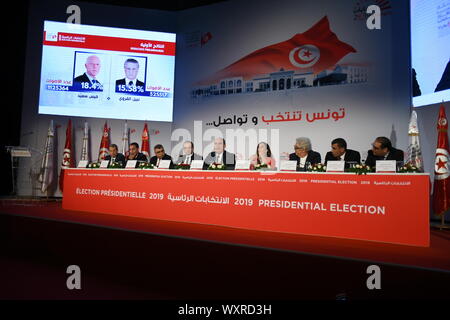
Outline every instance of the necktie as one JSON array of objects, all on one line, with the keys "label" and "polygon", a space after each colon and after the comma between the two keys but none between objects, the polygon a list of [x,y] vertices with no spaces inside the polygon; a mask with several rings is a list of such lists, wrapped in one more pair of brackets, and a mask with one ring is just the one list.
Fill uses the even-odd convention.
[{"label": "necktie", "polygon": [[160,158],[158,158],[157,163],[157,165],[155,166],[159,167],[160,162]]},{"label": "necktie", "polygon": [[190,164],[191,158],[191,157],[189,154],[187,157],[186,155],[185,164]]},{"label": "necktie", "polygon": [[131,80],[128,85],[131,87],[132,85],[133,87],[133,82]]}]

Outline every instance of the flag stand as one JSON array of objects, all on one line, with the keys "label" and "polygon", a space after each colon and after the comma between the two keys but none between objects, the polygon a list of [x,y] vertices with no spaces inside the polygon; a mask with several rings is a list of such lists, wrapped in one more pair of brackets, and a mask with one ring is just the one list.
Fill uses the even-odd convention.
[{"label": "flag stand", "polygon": [[450,225],[446,224],[445,223],[445,214],[442,214],[441,219],[441,223],[439,224],[435,223],[437,224],[432,224],[431,227],[441,230],[446,229],[444,230],[448,230],[450,229]]},{"label": "flag stand", "polygon": [[445,222],[445,214],[442,214],[441,219],[441,225],[440,223],[439,228],[440,230],[445,229],[450,229],[450,225],[446,225]]}]

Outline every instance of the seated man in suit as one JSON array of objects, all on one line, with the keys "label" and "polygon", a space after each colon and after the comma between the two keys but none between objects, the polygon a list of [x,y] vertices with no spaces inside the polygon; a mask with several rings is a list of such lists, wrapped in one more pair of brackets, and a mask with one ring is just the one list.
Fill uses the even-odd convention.
[{"label": "seated man in suit", "polygon": [[331,142],[331,146],[332,150],[327,153],[325,159],[325,164],[327,164],[327,161],[345,161],[345,168],[350,168],[350,163],[354,163],[359,164],[361,161],[360,153],[351,149],[347,149],[347,145],[346,141],[342,138],[336,138]]},{"label": "seated man in suit", "polygon": [[192,141],[185,141],[183,144],[183,154],[180,155],[177,161],[177,164],[186,164],[190,165],[193,159],[194,160],[201,160],[204,158],[203,157],[195,153],[194,152],[194,145]]},{"label": "seated man in suit", "polygon": [[141,87],[144,91],[144,82],[138,80],[137,77],[139,70],[139,63],[137,60],[130,58],[125,61],[124,66],[125,78],[117,80],[116,81],[116,90],[119,85],[125,85],[128,87],[126,88]]},{"label": "seated man in suit", "polygon": [[170,169],[174,168],[173,167],[172,157],[166,154],[164,148],[161,144],[158,144],[154,146],[154,148],[155,156],[151,157],[150,162],[150,164],[152,164],[157,167],[159,167],[161,159],[162,160],[170,160],[169,170]]},{"label": "seated man in suit", "polygon": [[234,170],[236,161],[235,154],[225,151],[226,145],[225,139],[219,137],[214,139],[214,151],[208,154],[204,162],[203,169],[206,170],[210,164],[215,163],[220,164],[224,164],[227,170]]},{"label": "seated man in suit", "polygon": [[101,83],[97,79],[96,77],[100,71],[101,66],[101,62],[99,58],[94,55],[90,55],[86,60],[85,64],[86,72],[81,75],[77,76],[73,81],[73,86],[78,89],[103,91],[103,87]]},{"label": "seated man in suit", "polygon": [[367,158],[364,164],[374,167],[376,164],[376,160],[394,160],[404,162],[404,154],[402,150],[397,149],[393,147],[391,141],[386,137],[377,137],[372,144],[372,150],[369,150]]},{"label": "seated man in suit", "polygon": [[111,144],[109,147],[109,156],[108,154],[105,158],[105,160],[109,160],[109,165],[110,165],[115,162],[120,163],[120,166],[123,167],[125,166],[125,162],[126,162],[124,154],[118,153],[118,146],[115,144]]},{"label": "seated man in suit", "polygon": [[289,155],[289,160],[297,160],[297,171],[306,171],[308,162],[311,165],[321,163],[321,155],[317,152],[313,151],[311,148],[311,143],[309,138],[304,137],[296,138],[296,143],[294,146],[295,152]]},{"label": "seated man in suit", "polygon": [[146,162],[148,161],[146,156],[142,153],[139,152],[139,144],[135,142],[134,142],[129,145],[129,154],[126,160],[137,160],[137,162],[136,166],[137,166],[142,162]]}]

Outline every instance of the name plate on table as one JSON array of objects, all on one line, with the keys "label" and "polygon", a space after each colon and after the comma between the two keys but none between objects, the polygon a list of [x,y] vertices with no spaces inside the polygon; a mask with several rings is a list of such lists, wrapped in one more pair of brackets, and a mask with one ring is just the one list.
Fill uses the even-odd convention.
[{"label": "name plate on table", "polygon": [[203,160],[192,160],[191,162],[190,169],[202,170],[203,168]]},{"label": "name plate on table", "polygon": [[136,168],[137,160],[128,160],[126,164],[126,167],[124,168]]},{"label": "name plate on table", "polygon": [[379,173],[395,173],[396,171],[396,161],[394,160],[377,160],[376,163],[376,172]]},{"label": "name plate on table", "polygon": [[283,160],[281,161],[280,162],[280,171],[296,171],[297,167],[297,161],[293,160]]},{"label": "name plate on table", "polygon": [[160,162],[158,168],[161,169],[169,169],[171,161],[172,160],[160,160]]},{"label": "name plate on table", "polygon": [[326,170],[326,172],[344,172],[345,166],[345,161],[327,161]]},{"label": "name plate on table", "polygon": [[102,160],[100,166],[100,168],[108,168],[109,162],[109,160]]},{"label": "name plate on table", "polygon": [[236,160],[235,170],[249,170],[250,168],[250,160]]},{"label": "name plate on table", "polygon": [[77,168],[87,168],[87,167],[89,163],[89,161],[87,160],[80,160],[77,166]]}]

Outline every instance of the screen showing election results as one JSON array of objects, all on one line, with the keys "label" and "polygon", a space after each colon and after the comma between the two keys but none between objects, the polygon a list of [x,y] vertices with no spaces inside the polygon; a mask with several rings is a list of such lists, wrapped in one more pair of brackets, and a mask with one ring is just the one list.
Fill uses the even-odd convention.
[{"label": "screen showing election results", "polygon": [[44,27],[39,105],[39,113],[44,114],[118,119],[163,121],[172,121],[174,88],[176,34],[169,33],[75,24],[45,21]]},{"label": "screen showing election results", "polygon": [[412,101],[414,107],[424,106],[438,103],[450,101],[450,0],[411,0],[411,46],[413,87],[412,90]]}]

